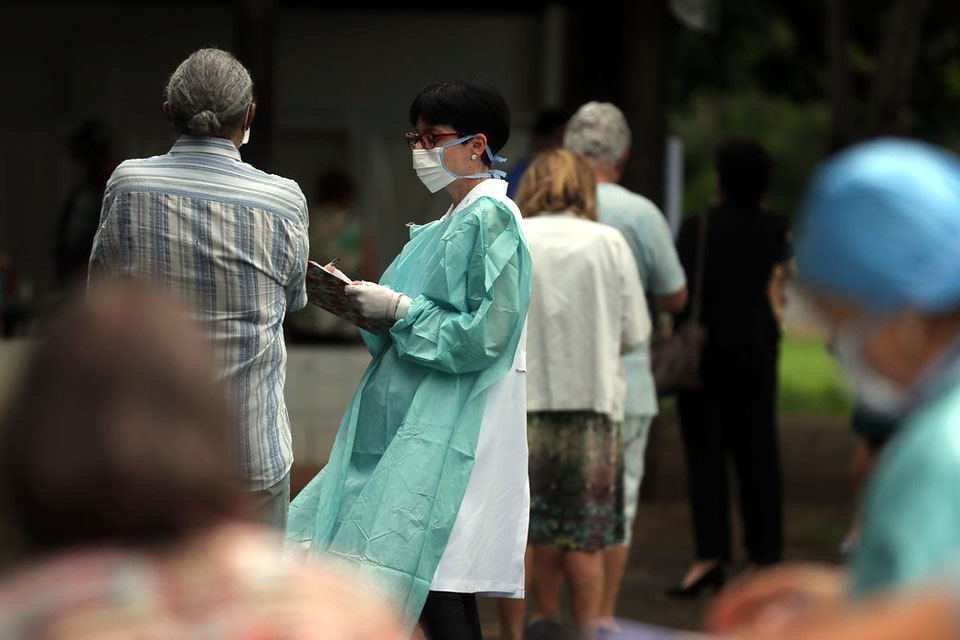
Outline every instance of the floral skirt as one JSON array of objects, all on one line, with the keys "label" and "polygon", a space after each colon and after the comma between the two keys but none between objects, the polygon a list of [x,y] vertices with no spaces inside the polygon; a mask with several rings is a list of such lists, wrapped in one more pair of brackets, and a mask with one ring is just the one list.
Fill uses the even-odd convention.
[{"label": "floral skirt", "polygon": [[624,543],[623,452],[621,424],[602,414],[587,411],[528,412],[528,436],[530,455],[531,508],[529,544],[554,546],[569,550],[594,551]]}]

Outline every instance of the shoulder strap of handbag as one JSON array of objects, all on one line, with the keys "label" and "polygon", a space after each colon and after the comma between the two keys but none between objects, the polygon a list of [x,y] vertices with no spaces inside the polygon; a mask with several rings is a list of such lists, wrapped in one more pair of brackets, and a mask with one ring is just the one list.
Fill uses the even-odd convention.
[{"label": "shoulder strap of handbag", "polygon": [[693,295],[691,306],[691,314],[690,318],[693,323],[699,322],[701,308],[703,284],[705,266],[706,248],[708,224],[706,211],[699,214],[699,223],[697,259]]}]

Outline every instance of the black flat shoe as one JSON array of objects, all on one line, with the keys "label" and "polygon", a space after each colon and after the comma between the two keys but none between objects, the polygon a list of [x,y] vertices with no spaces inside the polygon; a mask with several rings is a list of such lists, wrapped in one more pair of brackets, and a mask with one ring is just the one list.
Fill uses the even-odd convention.
[{"label": "black flat shoe", "polygon": [[685,587],[680,585],[666,589],[666,595],[672,598],[681,599],[690,599],[698,597],[703,589],[708,588],[712,588],[714,592],[718,591],[725,585],[725,573],[723,565],[717,564],[689,585]]}]

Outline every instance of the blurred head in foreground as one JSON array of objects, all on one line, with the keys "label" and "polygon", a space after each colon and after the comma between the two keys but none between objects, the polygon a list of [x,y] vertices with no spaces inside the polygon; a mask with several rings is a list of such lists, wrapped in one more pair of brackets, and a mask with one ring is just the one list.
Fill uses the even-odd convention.
[{"label": "blurred head in foreground", "polygon": [[860,402],[875,413],[896,418],[909,410],[954,368],[960,333],[960,159],[938,148],[908,140],[884,139],[859,145],[829,160],[819,172],[808,193],[796,245],[798,274],[835,330],[835,350],[855,386]]},{"label": "blurred head in foreground", "polygon": [[29,561],[0,581],[0,637],[7,639],[91,640],[95,638],[263,638],[361,640],[400,637],[395,615],[370,588],[331,566],[284,557],[275,532],[249,522],[241,488],[232,468],[232,433],[223,392],[215,380],[209,347],[176,306],[130,283],[105,283],[60,317],[30,359],[19,393],[14,397],[0,434],[0,485]]},{"label": "blurred head in foreground", "polygon": [[22,539],[30,553],[43,554],[60,548],[92,543],[147,544],[169,542],[228,518],[240,517],[245,512],[231,462],[231,429],[224,394],[215,380],[210,349],[176,307],[131,284],[113,283],[78,301],[50,327],[49,337],[36,349],[3,423],[0,439],[0,480]]}]

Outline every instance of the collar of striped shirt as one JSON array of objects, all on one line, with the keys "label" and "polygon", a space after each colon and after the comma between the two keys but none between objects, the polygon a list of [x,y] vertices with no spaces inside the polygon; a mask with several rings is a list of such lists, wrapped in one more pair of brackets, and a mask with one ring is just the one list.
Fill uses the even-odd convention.
[{"label": "collar of striped shirt", "polygon": [[232,141],[227,139],[214,137],[203,137],[187,135],[181,135],[171,149],[169,153],[202,153],[226,157],[240,161],[241,157],[240,152]]}]

